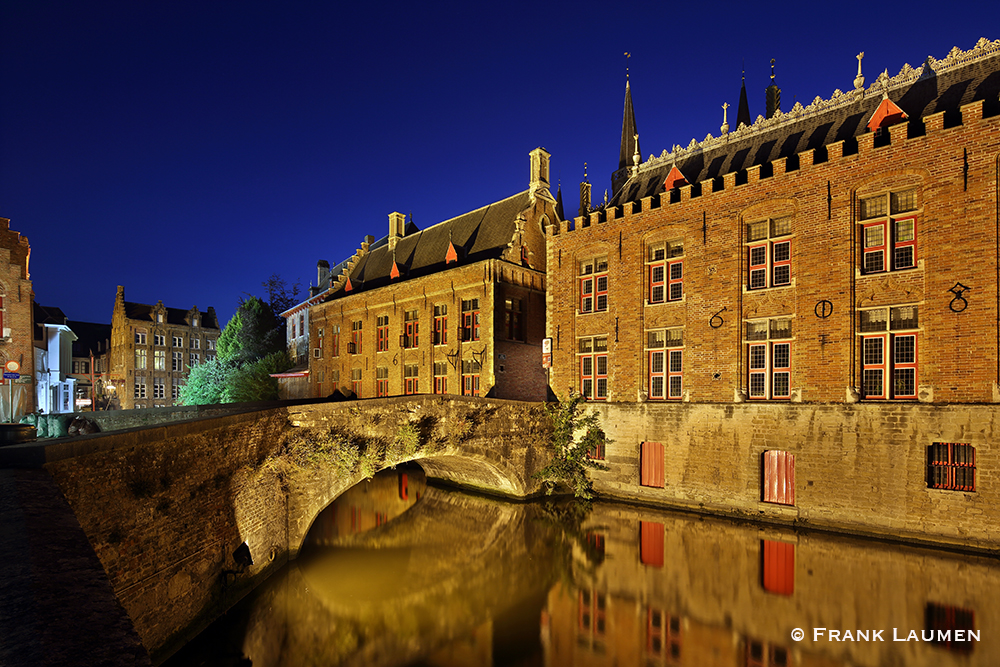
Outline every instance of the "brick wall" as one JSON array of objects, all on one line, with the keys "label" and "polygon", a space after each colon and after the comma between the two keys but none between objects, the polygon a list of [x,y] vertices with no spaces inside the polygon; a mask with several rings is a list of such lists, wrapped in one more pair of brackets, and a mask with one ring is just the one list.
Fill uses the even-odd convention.
[{"label": "brick wall", "polygon": [[[843,141],[824,148],[827,159],[814,165],[814,150],[799,154],[799,168],[787,172],[784,157],[772,163],[773,175],[762,177],[760,166],[747,169],[747,184],[737,185],[735,173],[722,176],[723,189],[713,193],[712,181],[681,187],[672,204],[670,192],[550,227],[548,251],[548,334],[556,341],[551,384],[558,395],[581,390],[576,348],[579,337],[608,336],[608,401],[643,401],[649,391],[646,331],[664,327],[683,327],[683,401],[730,401],[749,386],[745,321],[779,317],[792,319],[790,401],[845,402],[849,387],[861,386],[861,347],[858,334],[858,309],[881,306],[916,305],[919,310],[917,369],[918,400],[926,402],[990,402],[996,400],[998,372],[997,325],[997,157],[1000,152],[1000,117],[982,118],[982,101],[962,108],[962,124],[944,129],[941,113],[924,118],[926,135],[909,137],[905,125],[892,128],[890,145],[874,148],[871,133],[858,138],[857,153],[845,155]],[[859,198],[916,188],[917,267],[871,275],[861,275]],[[791,285],[749,291],[747,223],[791,216]],[[653,242],[683,240],[683,299],[649,305],[647,250]],[[579,313],[579,261],[599,255],[608,257],[609,294],[607,312]],[[967,308],[954,313],[951,290],[959,282],[966,287]],[[963,149],[968,151],[968,187],[963,176]],[[824,300],[833,313],[820,318]]]},{"label": "brick wall", "polygon": [[[10,337],[0,339],[0,365],[12,360],[20,363],[20,375],[33,380],[27,384],[17,384],[15,391],[23,391],[23,401],[19,404],[23,409],[19,415],[35,411],[33,324],[33,294],[28,267],[30,248],[27,238],[15,231],[10,230],[10,219],[0,218],[0,287],[2,327],[11,331]],[[7,403],[9,388],[5,379],[0,386],[3,401]]]},{"label": "brick wall", "polygon": [[[1000,534],[996,527],[1000,492],[993,480],[998,463],[993,441],[997,438],[994,407],[973,405],[859,404],[853,405],[733,404],[645,404],[597,404],[603,426],[614,442],[607,446],[606,455],[610,471],[594,473],[596,491],[613,497],[708,512],[864,534],[888,535],[910,540],[992,549],[1000,545]],[[936,442],[971,444],[975,449],[976,476],[974,492],[928,488],[928,447]],[[763,502],[763,453],[772,450],[794,454],[794,506]],[[640,486],[642,443],[662,443],[663,488]]]}]

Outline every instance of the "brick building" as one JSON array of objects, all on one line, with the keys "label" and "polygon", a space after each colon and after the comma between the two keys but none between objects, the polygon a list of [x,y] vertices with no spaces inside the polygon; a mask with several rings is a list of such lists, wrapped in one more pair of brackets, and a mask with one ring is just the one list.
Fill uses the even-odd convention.
[{"label": "brick building", "polygon": [[546,398],[546,378],[540,362],[545,319],[545,227],[556,219],[555,200],[549,192],[549,154],[540,148],[530,152],[530,189],[420,231],[407,227],[403,213],[389,214],[389,233],[382,246],[369,236],[333,279],[333,289],[324,302],[310,308],[308,321],[310,354],[309,381],[314,397],[336,393],[364,397],[422,393],[461,394],[537,400]]},{"label": "brick building", "polygon": [[730,131],[725,119],[721,134],[641,162],[628,88],[619,170],[611,177],[616,189],[608,205],[548,229],[549,336],[554,340],[553,390],[562,395],[571,390],[604,401],[789,402],[909,401],[935,403],[1000,401],[998,306],[997,157],[1000,152],[1000,43],[981,40],[976,48],[878,79],[866,90],[860,71],[853,90],[781,113],[774,84],[768,91],[768,117]]},{"label": "brick building", "polygon": [[125,409],[172,406],[177,403],[180,387],[184,384],[191,366],[216,357],[216,342],[221,332],[213,307],[209,307],[204,313],[195,306],[189,310],[165,307],[160,301],[155,306],[124,301],[124,287],[118,286],[111,327],[111,346],[108,359],[111,384],[114,388],[111,404],[114,408]]},{"label": "brick building", "polygon": [[[30,245],[27,238],[10,229],[10,219],[0,218],[0,366],[12,361],[18,361],[22,379],[27,378],[27,383],[16,383],[13,388],[14,416],[18,417],[35,410],[33,380],[34,374],[33,311],[33,293],[29,270]],[[10,416],[10,388],[6,385],[10,380],[3,380],[0,386],[0,419],[6,421]]]}]

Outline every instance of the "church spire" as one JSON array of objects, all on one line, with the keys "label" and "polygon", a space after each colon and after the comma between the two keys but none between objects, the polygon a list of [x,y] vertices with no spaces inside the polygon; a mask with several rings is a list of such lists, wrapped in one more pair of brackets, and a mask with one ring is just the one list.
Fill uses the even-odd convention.
[{"label": "church spire", "polygon": [[743,74],[740,94],[735,125],[738,130],[741,125],[745,125],[748,127],[752,124],[749,110],[747,94],[745,84],[745,69]]},{"label": "church spire", "polygon": [[[632,165],[633,161],[633,155],[637,153],[641,154],[636,136],[638,132],[637,130],[627,69],[626,74],[627,75],[625,97],[619,166],[619,170]],[[625,53],[626,58],[630,57],[630,53]]]}]

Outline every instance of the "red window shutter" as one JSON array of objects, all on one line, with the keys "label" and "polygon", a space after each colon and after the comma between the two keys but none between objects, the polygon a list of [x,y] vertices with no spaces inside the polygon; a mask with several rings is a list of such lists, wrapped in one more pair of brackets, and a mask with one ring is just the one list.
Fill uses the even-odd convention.
[{"label": "red window shutter", "polygon": [[655,487],[660,488],[664,487],[664,459],[662,443],[650,442],[646,442],[641,444],[641,475],[640,484],[643,486]]},{"label": "red window shutter", "polygon": [[780,504],[791,505],[795,504],[794,491],[794,455],[786,452],[773,450],[764,452],[763,461],[763,501]]},{"label": "red window shutter", "polygon": [[408,500],[408,477],[406,473],[401,473],[399,480],[399,496],[401,500]]},{"label": "red window shutter", "polygon": [[761,544],[762,554],[762,572],[763,586],[766,591],[780,595],[791,596],[794,591],[794,556],[795,544],[768,540],[763,540]]},{"label": "red window shutter", "polygon": [[662,567],[664,560],[664,525],[659,522],[648,522],[640,521],[640,555],[641,563],[648,566],[657,567]]}]

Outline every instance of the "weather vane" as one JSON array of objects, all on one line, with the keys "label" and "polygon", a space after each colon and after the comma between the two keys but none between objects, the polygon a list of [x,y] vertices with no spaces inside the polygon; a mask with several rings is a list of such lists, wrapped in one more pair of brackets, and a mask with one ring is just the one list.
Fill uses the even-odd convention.
[{"label": "weather vane", "polygon": [[625,52],[624,55],[626,58],[626,77],[628,80],[629,76],[628,60],[631,56],[630,52]]}]

